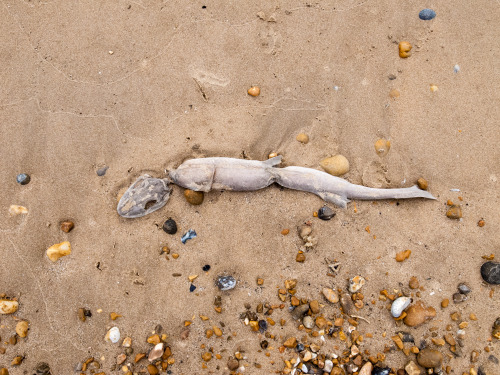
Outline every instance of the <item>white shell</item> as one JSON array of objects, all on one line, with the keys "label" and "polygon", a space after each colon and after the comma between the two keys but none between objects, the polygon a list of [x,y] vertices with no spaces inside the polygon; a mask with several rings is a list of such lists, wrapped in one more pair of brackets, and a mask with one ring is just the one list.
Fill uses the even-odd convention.
[{"label": "white shell", "polygon": [[391,315],[395,318],[396,318],[400,317],[403,311],[409,306],[411,302],[411,298],[409,297],[399,297],[392,303],[391,310]]},{"label": "white shell", "polygon": [[113,343],[117,343],[120,339],[120,332],[118,328],[119,327],[112,327],[106,334],[105,339],[106,341],[110,341]]}]

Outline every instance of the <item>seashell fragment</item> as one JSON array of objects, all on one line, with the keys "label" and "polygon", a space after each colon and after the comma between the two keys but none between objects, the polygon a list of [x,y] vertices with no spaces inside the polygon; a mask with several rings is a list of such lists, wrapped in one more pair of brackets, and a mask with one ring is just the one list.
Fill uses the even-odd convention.
[{"label": "seashell fragment", "polygon": [[18,205],[10,205],[9,209],[9,213],[11,216],[15,216],[21,214],[26,214],[28,213],[28,209],[26,207]]},{"label": "seashell fragment", "polygon": [[0,314],[10,314],[15,313],[18,309],[18,302],[13,300],[1,299],[0,302]]},{"label": "seashell fragment", "polygon": [[71,246],[69,241],[65,241],[58,244],[53,245],[47,249],[46,254],[49,259],[53,262],[56,262],[58,259],[71,253]]},{"label": "seashell fragment", "polygon": [[194,238],[198,236],[197,235],[196,233],[193,229],[189,229],[181,238],[181,242],[184,244],[189,240]]},{"label": "seashell fragment", "polygon": [[105,336],[105,341],[109,341],[113,343],[117,343],[120,339],[120,332],[118,328],[119,327],[111,327],[113,328],[109,329]]},{"label": "seashell fragment", "polygon": [[392,304],[391,307],[391,315],[395,318],[396,318],[400,317],[403,311],[409,306],[411,302],[411,298],[409,297],[403,297],[405,296],[397,298]]}]

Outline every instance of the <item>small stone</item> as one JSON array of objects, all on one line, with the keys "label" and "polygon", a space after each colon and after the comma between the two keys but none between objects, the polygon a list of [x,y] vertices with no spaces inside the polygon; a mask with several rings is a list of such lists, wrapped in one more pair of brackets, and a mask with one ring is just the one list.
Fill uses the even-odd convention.
[{"label": "small stone", "polygon": [[342,293],[339,300],[344,314],[350,315],[353,305],[351,297],[346,293]]},{"label": "small stone", "polygon": [[423,190],[427,190],[428,188],[428,182],[424,178],[420,178],[417,180],[417,184],[419,188]]},{"label": "small stone", "polygon": [[371,375],[372,373],[373,367],[372,363],[368,361],[363,365],[358,374],[359,375]]},{"label": "small stone", "polygon": [[208,352],[206,352],[202,354],[202,359],[206,362],[210,361],[212,358],[212,353]]},{"label": "small stone", "polygon": [[433,92],[437,92],[439,89],[437,85],[433,84],[431,84],[430,87],[430,91]]},{"label": "small stone", "polygon": [[161,341],[159,334],[153,334],[147,338],[147,343],[154,345],[156,345],[160,343]]},{"label": "small stone", "polygon": [[14,216],[22,214],[26,214],[28,213],[28,209],[26,207],[18,205],[10,205],[9,210],[9,212],[10,216]]},{"label": "small stone", "polygon": [[463,294],[459,293],[454,293],[453,296],[453,301],[455,304],[458,303],[465,302],[463,301],[467,300],[467,296]]},{"label": "small stone", "polygon": [[419,18],[422,20],[431,20],[436,17],[436,13],[434,10],[427,8],[426,9],[422,9],[419,13]]},{"label": "small stone", "polygon": [[336,303],[339,302],[339,297],[337,292],[329,288],[323,288],[322,292],[324,296],[328,301],[332,303]]},{"label": "small stone", "polygon": [[464,283],[460,283],[457,288],[458,288],[458,291],[462,294],[468,295],[471,291],[470,287],[466,284]]},{"label": "small stone", "polygon": [[193,205],[200,205],[203,203],[204,197],[204,193],[201,191],[195,191],[188,189],[187,188],[184,192],[184,196],[187,202]]},{"label": "small stone", "polygon": [[443,359],[443,355],[438,351],[433,349],[429,349],[428,348],[421,350],[417,356],[417,361],[420,366],[427,368],[432,368],[441,367],[441,366]]},{"label": "small stone", "polygon": [[402,58],[407,58],[411,56],[411,52],[412,46],[409,42],[405,41],[401,41],[399,44],[399,56]]},{"label": "small stone", "polygon": [[18,336],[23,338],[27,336],[28,332],[28,322],[26,321],[21,320],[16,324],[16,328],[15,329]]},{"label": "small stone", "polygon": [[120,315],[114,312],[111,312],[110,315],[111,320],[113,320],[113,321],[120,317],[122,317],[122,315]]},{"label": "small stone", "polygon": [[213,326],[213,330],[214,334],[218,337],[221,337],[223,332],[222,331],[219,327],[215,326]]},{"label": "small stone", "polygon": [[247,92],[250,96],[256,97],[260,95],[260,88],[257,86],[253,86],[249,88]]},{"label": "small stone", "polygon": [[349,292],[351,293],[355,293],[360,290],[365,283],[366,282],[364,278],[360,276],[356,276],[352,278],[351,278],[349,282]]},{"label": "small stone", "polygon": [[412,289],[418,289],[419,287],[419,282],[417,278],[413,276],[412,276],[409,281],[409,287]]},{"label": "small stone", "polygon": [[74,228],[74,223],[71,221],[64,221],[60,223],[60,228],[63,232],[68,233]]},{"label": "small stone", "polygon": [[471,352],[470,361],[473,363],[477,362],[479,359],[480,353],[476,350],[474,350]]},{"label": "small stone", "polygon": [[159,343],[154,346],[154,348],[149,352],[148,356],[148,360],[151,362],[152,362],[159,358],[163,355],[164,351],[164,345],[163,343]]},{"label": "small stone", "polygon": [[281,234],[285,236],[289,234],[290,230],[288,229],[283,229],[281,232]]},{"label": "small stone", "polygon": [[410,257],[411,253],[411,250],[408,249],[397,253],[395,257],[395,258],[397,262],[402,262]]},{"label": "small stone", "polygon": [[349,163],[346,157],[342,155],[334,155],[336,156],[326,158],[320,161],[320,166],[328,173],[335,176],[341,176],[349,171]]},{"label": "small stone", "polygon": [[319,303],[317,300],[314,300],[310,302],[309,305],[310,308],[312,313],[315,314],[319,313],[320,310]]},{"label": "small stone", "polygon": [[306,144],[309,142],[309,137],[308,135],[304,133],[301,133],[297,135],[296,140],[301,143]]},{"label": "small stone", "polygon": [[297,341],[295,337],[291,337],[287,339],[283,344],[286,348],[292,348],[296,347],[297,343]]},{"label": "small stone", "polygon": [[480,227],[484,227],[485,223],[486,222],[482,219],[480,220],[479,220],[477,224],[479,228]]},{"label": "small stone", "polygon": [[414,362],[413,361],[409,361],[406,365],[405,367],[405,371],[406,371],[408,375],[420,375],[422,372],[421,368]]},{"label": "small stone", "polygon": [[60,258],[67,255],[71,254],[71,247],[70,242],[66,241],[65,241],[58,244],[53,245],[48,248],[46,252],[47,257],[53,262],[55,262]]},{"label": "small stone", "polygon": [[147,367],[147,370],[150,375],[155,375],[159,374],[159,370],[158,369],[155,365],[151,364],[150,363]]},{"label": "small stone", "polygon": [[459,205],[451,205],[451,207],[447,210],[446,215],[448,218],[458,220],[462,218],[462,213],[461,206]]},{"label": "small stone", "polygon": [[17,356],[12,360],[11,365],[14,366],[19,366],[22,362],[24,358],[23,356]]},{"label": "small stone", "polygon": [[119,327],[113,327],[106,333],[105,337],[105,341],[109,341],[113,343],[117,343],[119,341],[120,337],[120,332],[118,328]]},{"label": "small stone", "polygon": [[[496,285],[500,284],[500,263],[498,262],[488,261],[481,266],[481,275],[484,281],[490,284]],[[1,307],[0,310],[1,312]]]},{"label": "small stone", "polygon": [[449,303],[449,299],[443,299],[441,302],[441,307],[444,308],[448,307]]},{"label": "small stone", "polygon": [[307,313],[309,309],[309,305],[307,304],[302,304],[304,305],[297,306],[291,313],[293,318],[296,320],[302,319],[303,316]]},{"label": "small stone", "polygon": [[306,258],[304,253],[300,252],[299,252],[296,257],[296,262],[302,263],[305,262]]},{"label": "small stone", "polygon": [[312,329],[314,327],[315,323],[314,319],[310,316],[308,315],[304,317],[302,323],[307,329]]},{"label": "small stone", "polygon": [[[330,373],[332,371],[333,367],[333,363],[332,361],[327,359],[324,364],[323,371],[327,373]],[[369,372],[368,374],[370,374]]]},{"label": "small stone", "polygon": [[312,233],[312,228],[310,225],[304,224],[298,227],[298,232],[299,236],[302,240],[306,240]]},{"label": "small stone", "polygon": [[108,166],[106,166],[99,168],[96,172],[96,174],[100,177],[104,176],[109,168]]},{"label": "small stone", "polygon": [[0,314],[11,314],[15,313],[18,309],[18,305],[19,305],[17,301],[4,299],[0,299]]},{"label": "small stone", "polygon": [[377,140],[374,145],[377,155],[382,156],[386,156],[389,151],[391,146],[391,142],[388,140],[382,138]]},{"label": "small stone", "polygon": [[387,367],[378,367],[378,366],[373,368],[371,375],[389,375],[391,371],[391,369]]},{"label": "small stone", "polygon": [[126,339],[125,337],[122,343],[122,347],[128,348],[131,347],[132,343],[132,339],[130,337],[126,337]]},{"label": "small stone", "polygon": [[125,361],[127,357],[124,353],[122,353],[118,355],[116,359],[116,364],[119,365],[123,364]]},{"label": "small stone", "polygon": [[[36,375],[50,375],[50,367],[47,363],[43,362],[39,363],[38,363],[35,369]],[[1,372],[0,374],[1,375]]]},{"label": "small stone", "polygon": [[226,291],[235,288],[236,284],[236,281],[234,277],[230,276],[218,276],[216,280],[216,284],[218,288],[222,291]]},{"label": "small stone", "polygon": [[171,218],[170,218],[164,222],[162,229],[167,233],[172,235],[176,233],[177,231],[177,226],[175,221]]},{"label": "small stone", "polygon": [[231,357],[228,361],[227,364],[228,369],[231,371],[235,371],[239,366],[239,361],[236,359]]},{"label": "small stone", "polygon": [[7,369],[8,368],[0,368],[0,375],[9,375],[9,373]]},{"label": "small stone", "polygon": [[420,325],[433,318],[436,316],[436,310],[432,307],[425,307],[421,301],[419,301],[408,308],[406,312],[407,314],[404,319],[404,323],[408,326],[413,327]]},{"label": "small stone", "polygon": [[29,183],[31,179],[29,175],[24,173],[20,173],[22,174],[18,174],[16,178],[17,183],[18,183],[22,185],[26,185]]},{"label": "small stone", "polygon": [[322,220],[327,221],[331,219],[335,216],[335,213],[330,207],[326,206],[322,206],[318,211],[318,218],[320,218]]},{"label": "small stone", "polygon": [[400,297],[395,300],[394,301],[391,306],[391,315],[395,318],[399,318],[405,309],[409,306],[411,302],[411,298],[403,296],[404,297]]},{"label": "small stone", "polygon": [[400,97],[400,92],[396,89],[392,89],[389,93],[389,97],[393,99],[396,99]]}]

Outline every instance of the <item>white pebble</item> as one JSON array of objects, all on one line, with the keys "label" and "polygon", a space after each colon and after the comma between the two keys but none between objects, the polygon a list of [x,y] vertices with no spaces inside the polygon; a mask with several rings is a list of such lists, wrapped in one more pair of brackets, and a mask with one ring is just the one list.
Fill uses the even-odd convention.
[{"label": "white pebble", "polygon": [[105,339],[106,341],[110,341],[113,343],[117,343],[120,339],[120,332],[118,328],[119,327],[112,327],[106,334]]},{"label": "white pebble", "polygon": [[400,317],[403,311],[409,306],[411,302],[411,298],[409,297],[399,297],[392,303],[391,308],[391,315],[395,318],[396,318]]},{"label": "white pebble", "polygon": [[457,63],[454,67],[454,73],[458,73],[460,71],[460,67]]},{"label": "white pebble", "polygon": [[333,362],[330,360],[325,360],[325,362],[324,366],[323,371],[329,373],[332,371],[333,367]]}]

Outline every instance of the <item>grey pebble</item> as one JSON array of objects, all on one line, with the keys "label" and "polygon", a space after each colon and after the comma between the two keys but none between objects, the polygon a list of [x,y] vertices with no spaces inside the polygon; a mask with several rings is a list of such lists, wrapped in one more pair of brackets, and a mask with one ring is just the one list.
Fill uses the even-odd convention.
[{"label": "grey pebble", "polygon": [[426,9],[422,9],[419,13],[419,18],[423,20],[431,20],[436,17],[436,13],[434,10],[427,8]]},{"label": "grey pebble", "polygon": [[318,217],[319,219],[327,221],[331,219],[335,216],[335,213],[330,207],[326,206],[322,206],[318,211]]},{"label": "grey pebble", "polygon": [[169,218],[169,219],[165,221],[162,227],[162,228],[166,233],[174,235],[177,231],[177,226],[175,221],[171,218]]},{"label": "grey pebble", "polygon": [[458,286],[458,291],[462,294],[468,295],[471,291],[470,287],[466,284],[464,283],[460,283]]},{"label": "grey pebble", "polygon": [[218,278],[217,276],[216,284],[221,291],[225,291],[233,289],[236,285],[236,281],[234,277],[230,276],[219,276]]},{"label": "grey pebble", "polygon": [[467,298],[465,294],[458,293],[454,293],[453,296],[453,302],[455,303],[459,303],[463,302],[468,299]]},{"label": "grey pebble", "polygon": [[488,282],[487,283],[496,285],[500,284],[500,263],[496,262],[488,261],[481,266],[481,275],[484,281]]},{"label": "grey pebble", "polygon": [[392,74],[391,73],[388,77],[389,80],[394,80],[398,77],[396,75]]},{"label": "grey pebble", "polygon": [[301,305],[296,307],[291,313],[293,318],[296,320],[302,319],[303,315],[307,313],[309,309],[309,305],[307,304],[303,304]]},{"label": "grey pebble", "polygon": [[108,166],[106,166],[99,168],[96,172],[96,174],[100,177],[104,176],[109,168]]}]

